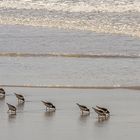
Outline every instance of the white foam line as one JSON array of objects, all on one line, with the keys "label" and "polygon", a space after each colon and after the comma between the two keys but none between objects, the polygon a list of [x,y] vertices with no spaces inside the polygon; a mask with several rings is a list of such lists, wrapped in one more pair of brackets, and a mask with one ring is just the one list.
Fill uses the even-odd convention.
[{"label": "white foam line", "polygon": [[66,85],[33,85],[29,84],[25,85],[27,84],[21,85],[8,85],[4,84],[6,85],[0,85],[0,87],[11,87],[26,88],[60,88],[64,89],[62,88],[67,89],[127,89],[136,90],[140,90],[140,86],[136,85],[137,86],[122,86],[118,84],[119,85],[104,86],[80,86]]},{"label": "white foam line", "polygon": [[82,20],[74,19],[65,18],[64,20],[57,19],[43,18],[34,18],[36,17],[24,18],[10,17],[0,16],[0,24],[20,25],[32,26],[47,27],[54,28],[72,29],[80,30],[93,31],[99,33],[106,33],[121,34],[133,36],[138,37],[140,37],[140,26],[136,25],[136,27],[132,25],[133,26],[129,25],[125,24],[126,25],[118,25],[116,26],[109,22],[110,23],[102,22],[102,23],[95,21],[91,20],[93,21]]},{"label": "white foam line", "polygon": [[94,11],[111,12],[118,12],[135,11],[140,12],[140,2],[135,2],[131,4],[127,3],[125,4],[117,3],[119,4],[111,3],[112,4],[106,3],[97,3],[99,4],[91,3],[82,2],[72,3],[61,2],[45,1],[36,1],[38,2],[26,1],[25,0],[23,1],[5,0],[0,2],[0,8],[5,8],[24,9],[35,9],[33,10],[41,9],[45,9],[50,11],[54,10],[56,11],[73,12],[90,12]]}]

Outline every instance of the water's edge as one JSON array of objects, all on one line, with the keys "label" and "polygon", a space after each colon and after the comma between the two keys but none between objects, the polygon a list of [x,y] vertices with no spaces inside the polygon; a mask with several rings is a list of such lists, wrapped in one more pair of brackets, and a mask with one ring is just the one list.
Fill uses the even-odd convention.
[{"label": "water's edge", "polygon": [[4,84],[6,85],[0,85],[0,87],[14,87],[29,88],[60,88],[75,89],[127,89],[136,90],[140,90],[140,86],[122,86],[118,85],[110,86],[80,86],[66,85],[8,85]]}]

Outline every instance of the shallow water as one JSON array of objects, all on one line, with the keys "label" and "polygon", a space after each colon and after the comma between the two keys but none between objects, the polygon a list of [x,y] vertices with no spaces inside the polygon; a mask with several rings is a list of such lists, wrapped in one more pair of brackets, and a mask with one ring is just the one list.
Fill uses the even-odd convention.
[{"label": "shallow water", "polygon": [[[140,79],[139,77],[140,73],[139,68],[140,70],[140,59],[104,59],[76,58],[60,58],[50,57],[44,58],[40,57],[34,58],[30,57],[26,58],[14,57],[11,58],[7,57],[3,57],[0,59],[0,63],[1,69],[0,68],[1,85],[28,85],[33,86],[38,85],[42,86],[49,85],[54,85],[69,86],[67,85],[76,86],[111,86],[132,86],[138,86],[140,83]],[[130,73],[134,73],[133,75]]]},{"label": "shallow water", "polygon": [[75,31],[71,30],[71,31],[43,28],[34,27],[16,26],[2,26],[1,24],[0,29],[1,29],[0,36],[0,80],[1,78],[0,85],[15,85],[42,86],[60,86],[64,87],[68,86],[75,87],[95,87],[107,87],[105,86],[114,87],[124,87],[139,86],[140,82],[140,77],[139,79],[140,71],[140,59],[139,55],[140,51],[139,47],[140,41],[138,38],[109,34],[98,34],[90,32]]},{"label": "shallow water", "polygon": [[[139,137],[139,129],[140,125],[139,116],[140,115],[139,108],[139,91],[127,90],[105,90],[69,89],[45,89],[23,88],[6,88],[7,95],[4,100],[0,100],[0,131],[1,129],[0,137],[7,140],[20,138],[21,140],[30,139],[34,139],[34,140],[47,138],[53,140],[58,139],[88,139],[90,140],[94,138],[97,139],[115,139],[121,138],[125,139],[130,140],[134,137],[137,138]],[[111,115],[109,119],[103,122],[98,122],[97,116],[91,108],[93,105],[94,107],[97,105],[104,106],[110,109]],[[47,100],[53,102],[56,107],[56,112],[49,113],[45,112],[45,108],[41,101],[42,100]],[[79,109],[76,104],[77,102],[88,106],[91,110],[90,115],[81,116]],[[17,107],[17,115],[8,115],[6,102],[13,104]],[[18,104],[13,92],[21,93],[25,96],[26,100],[25,104]]]}]

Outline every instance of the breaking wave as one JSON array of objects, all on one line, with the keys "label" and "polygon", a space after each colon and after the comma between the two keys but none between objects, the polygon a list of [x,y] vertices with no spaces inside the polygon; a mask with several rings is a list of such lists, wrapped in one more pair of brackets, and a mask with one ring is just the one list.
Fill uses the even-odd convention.
[{"label": "breaking wave", "polygon": [[122,34],[140,37],[140,1],[136,0],[116,0],[118,1],[110,0],[109,1],[103,0],[88,0],[84,1],[80,0],[65,0],[67,1],[59,0],[47,0],[49,1],[41,0],[8,0],[4,1],[0,1],[0,24],[21,25],[25,25],[45,27],[53,27],[67,29],[85,30],[90,31],[106,33],[111,33]]},{"label": "breaking wave", "polygon": [[2,24],[7,25],[5,24],[13,25],[17,25],[34,26],[44,27],[57,28],[68,29],[72,30],[73,29],[87,31],[93,31],[99,33],[112,33],[129,35],[133,36],[140,37],[140,25],[135,24],[137,23],[129,24],[115,23],[115,24],[111,22],[106,20],[106,19],[101,21],[93,20],[84,20],[67,18],[63,19],[42,18],[34,17],[26,17],[28,18],[22,17],[18,17],[0,16],[0,24]]},{"label": "breaking wave", "polygon": [[21,9],[32,9],[36,10],[43,9],[51,11],[55,10],[56,11],[73,12],[91,12],[95,11],[112,12],[122,12],[131,11],[140,12],[140,2],[138,1],[133,2],[131,1],[126,1],[122,0],[118,1],[113,1],[115,0],[108,2],[110,1],[90,1],[92,0],[84,1],[79,1],[75,2],[71,1],[60,1],[56,0],[50,1],[37,0],[39,1],[23,0],[8,0],[4,1],[1,1],[0,4],[0,8],[4,8]]}]

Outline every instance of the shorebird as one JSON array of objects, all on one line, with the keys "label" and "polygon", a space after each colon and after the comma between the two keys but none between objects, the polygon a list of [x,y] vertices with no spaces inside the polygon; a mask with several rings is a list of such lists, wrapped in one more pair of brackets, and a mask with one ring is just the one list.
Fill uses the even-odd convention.
[{"label": "shorebird", "polygon": [[79,107],[83,115],[84,111],[90,113],[90,111],[86,106],[82,105],[81,105],[78,103],[76,103]]},{"label": "shorebird", "polygon": [[97,108],[105,112],[105,114],[109,116],[110,114],[109,110],[106,108],[98,106],[96,106]]},{"label": "shorebird", "polygon": [[1,96],[5,96],[5,90],[2,88],[0,88],[0,94]]},{"label": "shorebird", "polygon": [[8,112],[11,111],[11,115],[12,113],[16,114],[16,107],[12,105],[7,103],[9,109]]},{"label": "shorebird", "polygon": [[25,102],[24,96],[20,94],[14,93],[18,100],[18,102],[23,101],[21,102]]},{"label": "shorebird", "polygon": [[43,101],[42,102],[46,107],[46,111],[49,110],[50,111],[51,110],[55,111],[56,109],[56,108],[51,102]]},{"label": "shorebird", "polygon": [[98,118],[103,117],[104,117],[106,118],[106,114],[103,110],[92,107],[94,111],[98,114]]}]

